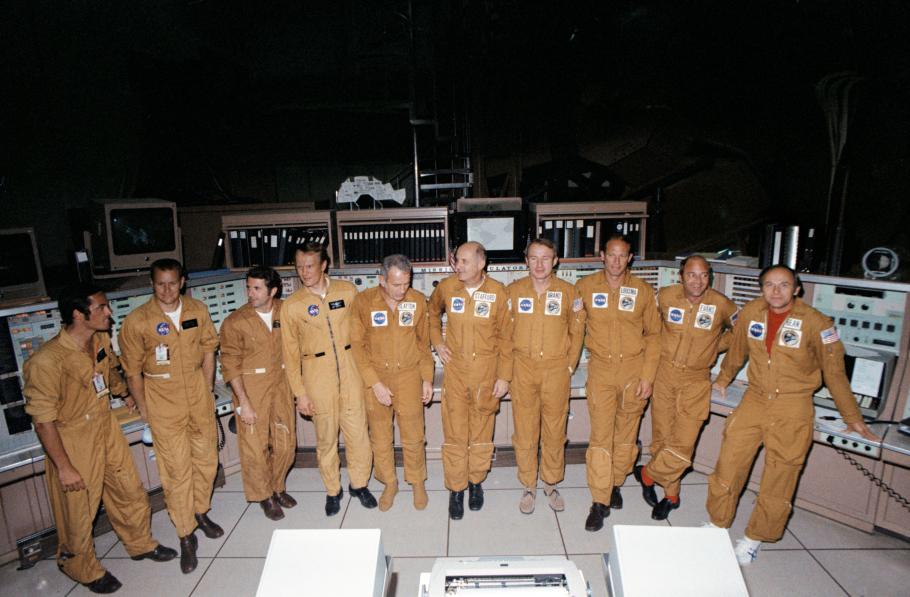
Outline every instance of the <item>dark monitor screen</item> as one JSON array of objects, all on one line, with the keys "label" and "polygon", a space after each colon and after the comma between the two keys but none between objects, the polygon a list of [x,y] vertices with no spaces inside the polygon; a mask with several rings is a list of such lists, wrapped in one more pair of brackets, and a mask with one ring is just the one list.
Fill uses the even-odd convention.
[{"label": "dark monitor screen", "polygon": [[110,227],[114,255],[131,255],[166,252],[175,250],[175,228],[174,213],[172,209],[165,207],[148,208],[112,209],[110,213]]},{"label": "dark monitor screen", "polygon": [[41,280],[33,251],[31,236],[25,232],[20,233],[0,234],[0,287],[7,287],[28,284],[33,284]]}]

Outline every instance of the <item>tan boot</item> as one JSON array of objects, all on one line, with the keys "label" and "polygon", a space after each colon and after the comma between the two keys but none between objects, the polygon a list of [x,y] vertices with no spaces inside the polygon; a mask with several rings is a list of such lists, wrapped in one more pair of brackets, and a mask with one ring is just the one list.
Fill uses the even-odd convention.
[{"label": "tan boot", "polygon": [[536,489],[526,488],[525,489],[520,500],[519,508],[521,513],[526,514],[531,514],[535,511]]},{"label": "tan boot", "polygon": [[395,483],[386,484],[378,502],[379,510],[382,511],[386,511],[390,509],[394,503],[394,499],[398,492],[398,486],[396,481]]},{"label": "tan boot", "polygon": [[420,510],[425,509],[428,504],[428,496],[423,482],[419,482],[412,484],[413,494],[413,501],[415,509]]},{"label": "tan boot", "polygon": [[547,497],[549,506],[556,512],[562,512],[565,508],[565,502],[555,485],[545,484],[544,493]]}]

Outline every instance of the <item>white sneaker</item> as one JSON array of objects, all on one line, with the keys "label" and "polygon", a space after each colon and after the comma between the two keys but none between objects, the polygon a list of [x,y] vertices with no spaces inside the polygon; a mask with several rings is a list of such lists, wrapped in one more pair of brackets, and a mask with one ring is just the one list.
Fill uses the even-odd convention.
[{"label": "white sneaker", "polygon": [[734,552],[738,561],[741,566],[746,566],[750,564],[756,559],[761,546],[761,541],[752,540],[747,537],[738,540],[734,548]]},{"label": "white sneaker", "polygon": [[715,525],[710,521],[706,521],[708,522],[703,522],[700,527],[701,528],[713,528],[717,529],[718,528],[722,528]]}]

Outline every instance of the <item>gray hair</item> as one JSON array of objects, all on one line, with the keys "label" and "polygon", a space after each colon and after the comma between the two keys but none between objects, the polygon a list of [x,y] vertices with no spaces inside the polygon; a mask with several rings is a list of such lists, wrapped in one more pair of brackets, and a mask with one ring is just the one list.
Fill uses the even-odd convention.
[{"label": "gray hair", "polygon": [[381,264],[380,271],[380,275],[387,276],[388,272],[391,268],[396,268],[406,273],[411,274],[412,272],[412,265],[408,257],[402,254],[393,254],[385,257]]}]

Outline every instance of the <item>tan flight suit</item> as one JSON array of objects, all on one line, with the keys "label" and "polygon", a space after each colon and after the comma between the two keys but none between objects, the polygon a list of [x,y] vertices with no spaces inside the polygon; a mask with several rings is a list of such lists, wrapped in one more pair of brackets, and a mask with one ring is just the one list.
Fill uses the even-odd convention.
[{"label": "tan flight suit", "polygon": [[[62,571],[76,582],[89,583],[101,578],[105,571],[96,556],[93,541],[93,522],[102,501],[112,526],[131,557],[154,550],[158,544],[152,537],[150,530],[150,508],[146,492],[138,476],[128,445],[117,420],[110,412],[110,391],[120,396],[127,393],[124,381],[116,370],[117,362],[108,333],[95,333],[92,340],[92,357],[83,351],[64,329],[24,363],[26,410],[35,423],[55,423],[68,458],[85,483],[86,490],[64,492],[59,480],[58,471],[49,457],[45,463],[48,494],[58,533],[57,562]],[[105,389],[97,393],[92,379],[95,374],[102,375]]]},{"label": "tan flight suit", "polygon": [[636,444],[640,420],[648,399],[635,396],[640,379],[654,383],[660,351],[659,339],[660,321],[653,289],[649,284],[627,272],[620,288],[612,291],[603,270],[578,280],[576,287],[585,307],[587,327],[585,343],[590,353],[586,391],[591,427],[591,437],[586,455],[587,479],[594,503],[609,504],[613,486],[621,485],[635,463],[638,453]]},{"label": "tan flight suit", "polygon": [[350,318],[356,287],[349,282],[326,278],[329,285],[324,299],[303,286],[284,302],[282,313],[282,338],[285,369],[294,396],[307,396],[315,405],[314,421],[317,441],[317,458],[321,477],[329,495],[337,495],[341,489],[338,447],[339,430],[343,433],[347,464],[352,487],[359,489],[366,486],[369,481],[372,459],[366,416],[363,401],[363,383],[351,353]]},{"label": "tan flight suit", "polygon": [[[295,459],[296,445],[296,410],[282,360],[281,300],[274,299],[272,309],[272,327],[268,328],[255,309],[248,304],[235,311],[221,325],[220,350],[223,380],[227,383],[240,378],[247,396],[257,418],[253,425],[248,425],[236,416],[244,491],[248,501],[259,502],[286,490],[286,476]],[[234,406],[240,406],[235,395]]]},{"label": "tan flight suit", "polygon": [[844,349],[833,323],[828,317],[797,299],[774,339],[769,357],[765,342],[768,308],[764,299],[760,296],[744,306],[737,319],[732,342],[716,382],[727,387],[748,356],[748,388],[740,404],[727,419],[720,453],[714,473],[710,476],[707,508],[713,524],[726,528],[732,524],[740,495],[759,447],[764,443],[765,461],[757,502],[744,533],[751,539],[773,542],[782,537],[792,507],[791,500],[813,437],[814,418],[813,393],[825,382],[846,424],[860,422],[862,418],[845,372]]},{"label": "tan flight suit", "polygon": [[540,449],[540,477],[545,484],[555,485],[563,479],[565,468],[566,425],[569,408],[570,379],[579,358],[584,335],[584,312],[582,303],[573,285],[552,274],[548,291],[538,295],[529,276],[511,283],[507,289],[512,309],[513,378],[510,391],[514,429],[512,441],[517,463],[519,481],[527,488],[536,487],[538,475],[538,449]]},{"label": "tan flight suit", "polygon": [[[125,318],[118,337],[123,368],[128,377],[143,375],[147,417],[153,436],[154,446],[167,509],[179,537],[186,537],[197,527],[194,514],[204,514],[211,509],[211,496],[218,463],[214,397],[202,369],[204,353],[215,353],[218,345],[217,335],[205,304],[188,296],[181,297],[181,312],[179,329],[152,296],[148,302],[134,310]],[[158,359],[160,344],[167,347],[167,359]]]},{"label": "tan flight suit", "polygon": [[511,337],[511,321],[506,288],[500,283],[487,275],[472,297],[457,276],[452,275],[439,283],[429,301],[430,335],[433,346],[443,343],[441,315],[446,312],[447,321],[445,344],[453,356],[444,369],[442,408],[444,442],[442,449],[446,487],[451,491],[463,491],[471,483],[481,483],[486,477],[492,462],[495,414],[499,407],[499,400],[492,395],[496,379],[510,381],[512,376]]},{"label": "tan flight suit", "polygon": [[[381,288],[375,287],[361,293],[355,298],[351,323],[351,338],[354,358],[364,383],[364,397],[373,452],[375,477],[385,484],[397,485],[394,455],[393,414],[398,421],[403,456],[405,480],[408,484],[421,483],[427,478],[426,466],[424,406],[422,402],[422,382],[432,383],[435,365],[430,349],[426,297],[418,291],[409,289],[395,311],[391,310],[382,295]],[[380,381],[392,392],[392,406],[383,405],[375,397],[371,386]]]},{"label": "tan flight suit", "polygon": [[681,475],[691,466],[691,459],[699,432],[710,411],[711,386],[710,372],[718,353],[727,349],[732,338],[733,319],[738,307],[721,293],[708,288],[698,304],[693,304],[687,299],[682,284],[677,284],[660,289],[658,296],[658,306],[662,320],[662,330],[660,335],[661,355],[652,398],[652,428],[651,459],[646,467],[648,476],[662,486],[667,496],[679,496]]}]

